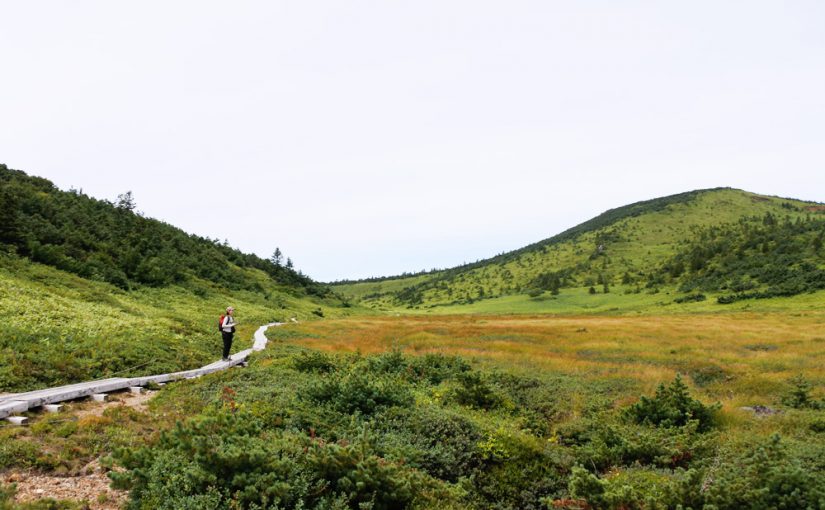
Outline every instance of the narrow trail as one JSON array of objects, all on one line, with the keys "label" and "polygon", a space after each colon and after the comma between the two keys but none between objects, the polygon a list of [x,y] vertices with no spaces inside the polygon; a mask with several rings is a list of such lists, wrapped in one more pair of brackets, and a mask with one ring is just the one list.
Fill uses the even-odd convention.
[{"label": "narrow trail", "polygon": [[253,352],[263,350],[268,342],[264,332],[271,326],[279,326],[284,323],[270,323],[260,327],[254,334],[252,347],[232,355],[228,361],[218,361],[197,369],[157,375],[129,378],[110,378],[14,394],[6,394],[0,397],[0,419],[5,419],[20,424],[26,424],[27,418],[17,415],[33,409],[42,407],[49,411],[59,411],[58,403],[90,396],[103,400],[108,392],[130,388],[137,392],[143,387],[151,383],[164,383],[184,379],[191,379],[222,370],[244,363]]}]

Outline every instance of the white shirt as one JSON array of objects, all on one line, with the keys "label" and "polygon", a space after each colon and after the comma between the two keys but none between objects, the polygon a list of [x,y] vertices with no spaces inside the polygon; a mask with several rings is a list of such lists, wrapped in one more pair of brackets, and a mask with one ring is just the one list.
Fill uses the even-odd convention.
[{"label": "white shirt", "polygon": [[222,325],[222,328],[224,332],[231,333],[235,323],[234,318],[230,315],[226,315],[224,318]]}]

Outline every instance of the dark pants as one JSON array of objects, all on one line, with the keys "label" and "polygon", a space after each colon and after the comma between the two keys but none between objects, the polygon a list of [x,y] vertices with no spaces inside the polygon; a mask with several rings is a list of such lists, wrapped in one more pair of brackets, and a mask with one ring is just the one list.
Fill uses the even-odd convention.
[{"label": "dark pants", "polygon": [[231,348],[234,334],[229,332],[222,332],[223,344],[224,344],[223,353],[223,358],[228,358]]}]

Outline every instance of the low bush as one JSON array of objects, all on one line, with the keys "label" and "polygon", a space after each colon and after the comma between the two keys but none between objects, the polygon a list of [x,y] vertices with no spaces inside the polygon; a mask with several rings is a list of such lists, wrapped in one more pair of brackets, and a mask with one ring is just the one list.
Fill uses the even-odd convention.
[{"label": "low bush", "polygon": [[157,445],[133,450],[119,450],[115,456],[129,471],[110,473],[117,487],[131,489],[130,509],[227,508],[304,508],[309,509],[348,508],[397,509],[409,507],[415,500],[433,496],[443,496],[439,483],[420,472],[378,456],[368,434],[363,434],[353,442],[330,443],[299,433],[264,430],[254,417],[244,413],[223,413],[219,415],[190,421],[163,435]]},{"label": "low bush", "polygon": [[704,500],[706,507],[726,510],[775,508],[780,509],[825,509],[825,471],[807,466],[783,443],[778,435],[774,435],[767,441],[722,464],[708,473],[704,485]]},{"label": "low bush", "polygon": [[457,380],[459,384],[454,389],[452,393],[453,400],[458,403],[472,408],[489,410],[495,408],[501,403],[501,399],[491,387],[482,375],[478,372],[466,372],[458,375]]},{"label": "low bush", "polygon": [[320,351],[303,351],[292,358],[294,368],[302,372],[328,373],[334,371],[335,367],[331,357]]},{"label": "low bush", "polygon": [[412,410],[400,410],[383,416],[379,443],[388,456],[402,459],[410,465],[423,470],[437,478],[451,482],[457,482],[460,477],[467,476],[482,464],[482,454],[477,446],[482,439],[482,433],[478,426],[461,414],[439,407],[420,407]]},{"label": "low bush", "polygon": [[412,395],[408,386],[401,384],[396,380],[387,377],[377,378],[371,374],[354,370],[342,377],[332,376],[325,376],[321,381],[310,387],[307,396],[310,400],[328,405],[340,413],[351,414],[357,412],[364,415],[371,415],[383,409],[394,406],[409,406],[412,402]]},{"label": "low bush", "polygon": [[623,423],[613,423],[609,416],[605,416],[591,421],[584,420],[561,428],[557,431],[559,440],[562,444],[572,447],[579,462],[598,471],[603,471],[612,467],[638,465],[668,468],[687,467],[695,460],[707,457],[713,450],[716,444],[716,438],[712,435],[697,433],[698,422],[693,421],[682,427],[655,428]]},{"label": "low bush", "polygon": [[782,403],[787,406],[796,409],[821,409],[825,408],[825,401],[821,400],[816,400],[811,394],[813,387],[810,381],[801,376],[796,376],[790,380],[791,387],[782,399]]},{"label": "low bush", "polygon": [[636,423],[652,425],[665,428],[674,427],[682,427],[694,420],[698,422],[697,431],[704,432],[709,430],[716,424],[716,415],[721,406],[717,404],[707,406],[690,396],[687,386],[682,381],[678,374],[674,381],[668,386],[660,384],[654,397],[642,396],[639,401],[625,410],[623,414]]},{"label": "low bush", "polygon": [[700,293],[691,294],[687,295],[674,299],[674,303],[680,304],[694,302],[701,302],[706,300],[708,298],[704,294]]}]

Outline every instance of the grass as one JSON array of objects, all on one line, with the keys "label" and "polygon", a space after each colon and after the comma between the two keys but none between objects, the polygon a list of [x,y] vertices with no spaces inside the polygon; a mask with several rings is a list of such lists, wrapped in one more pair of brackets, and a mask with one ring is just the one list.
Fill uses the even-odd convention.
[{"label": "grass", "polygon": [[587,287],[561,289],[559,296],[554,296],[547,292],[538,297],[532,297],[523,294],[509,295],[462,304],[421,305],[412,308],[396,305],[386,305],[382,311],[400,314],[454,315],[463,314],[606,314],[616,315],[637,314],[653,315],[691,313],[726,313],[743,311],[776,312],[814,311],[821,309],[825,298],[825,292],[802,294],[787,298],[741,301],[722,306],[716,302],[716,294],[708,293],[705,301],[698,302],[676,303],[675,299],[683,294],[677,292],[675,288],[665,287],[653,292],[631,286],[616,285],[606,295],[600,290],[595,294],[590,294]]},{"label": "grass", "polygon": [[127,292],[106,283],[87,280],[53,268],[8,255],[0,255],[0,314],[4,319],[4,334],[0,340],[0,391],[15,392],[110,376],[114,373],[133,376],[174,371],[201,366],[218,358],[222,345],[216,324],[219,316],[230,303],[236,308],[239,324],[233,351],[249,347],[254,330],[262,324],[294,317],[301,321],[319,319],[314,311],[321,309],[326,317],[338,317],[354,312],[358,308],[344,308],[299,295],[290,289],[267,284],[267,276],[254,270],[245,270],[261,281],[264,292],[234,291],[201,281],[191,281],[184,287],[145,288]]},{"label": "grass", "polygon": [[820,385],[825,384],[825,369],[822,362],[825,352],[825,312],[820,310],[795,313],[773,313],[675,314],[613,317],[577,315],[555,316],[523,316],[479,315],[379,317],[337,320],[286,326],[276,335],[289,335],[291,343],[326,351],[375,353],[394,348],[417,354],[432,352],[461,355],[487,366],[531,372],[556,373],[596,380],[613,380],[622,385],[630,384],[638,391],[650,391],[657,385],[681,372],[707,398],[720,400],[728,411],[737,413],[739,407],[750,405],[775,405],[786,390],[788,379],[800,374]]},{"label": "grass", "polygon": [[[289,477],[281,468],[317,475],[325,490],[344,487],[333,482],[342,463],[370,460],[378,470],[392,470],[392,478],[427,476],[433,493],[421,492],[419,504],[387,507],[433,508],[437,499],[444,508],[535,508],[539,499],[562,501],[571,498],[575,466],[583,466],[608,483],[627,483],[635,491],[624,496],[635,503],[659,491],[638,477],[669,483],[682,479],[684,465],[711,474],[718,462],[727,473],[743,456],[778,432],[794,459],[814,471],[824,447],[822,410],[789,408],[781,399],[792,389],[791,379],[800,374],[813,384],[815,400],[824,396],[825,310],[804,311],[601,315],[363,315],[287,325],[269,329],[270,347],[253,355],[249,368],[235,369],[168,385],[143,411],[115,407],[98,417],[78,417],[88,404],[72,405],[64,416],[35,414],[31,428],[23,429],[0,424],[0,468],[74,473],[92,458],[111,455],[130,473],[135,507],[152,508],[164,493],[183,498],[205,494],[206,486],[175,485],[179,478],[148,476],[159,484],[140,485],[145,473],[199,473],[226,470],[239,476]],[[693,397],[708,405],[718,401],[723,405],[711,432],[698,434],[690,426],[668,429],[630,422],[621,417],[643,395],[654,395],[658,384],[672,382],[681,373]],[[759,418],[741,407],[765,404],[781,413]],[[250,456],[240,445],[270,448],[265,455]],[[188,450],[188,434],[206,434],[193,443],[199,454]],[[226,489],[222,498],[231,507],[236,488]],[[115,453],[121,447],[133,448],[134,456]],[[246,484],[250,494],[267,485]],[[297,494],[302,484],[287,485]],[[357,458],[347,456],[356,444]],[[201,440],[212,446],[199,450]]]}]

